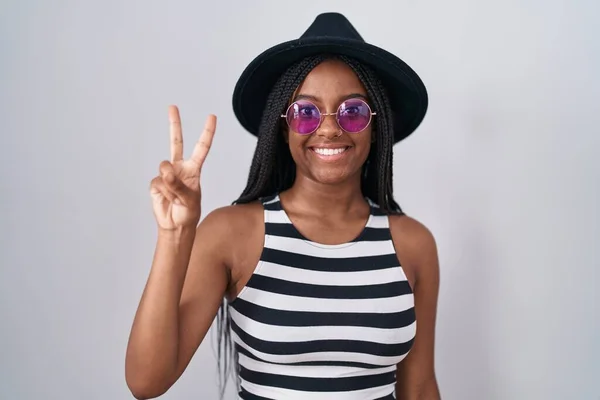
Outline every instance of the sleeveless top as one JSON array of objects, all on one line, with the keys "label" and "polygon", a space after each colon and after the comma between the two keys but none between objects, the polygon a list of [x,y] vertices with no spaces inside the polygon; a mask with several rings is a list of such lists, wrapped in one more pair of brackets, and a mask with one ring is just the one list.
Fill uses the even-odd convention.
[{"label": "sleeveless top", "polygon": [[394,399],[397,364],[405,358],[412,346],[416,331],[413,293],[395,252],[387,218],[372,201],[370,216],[362,233],[353,241],[339,245],[326,245],[309,241],[292,225],[277,196],[263,199],[265,226],[264,246],[260,260],[247,284],[229,305],[232,339],[238,356],[239,398],[260,400],[317,399],[351,400]]}]

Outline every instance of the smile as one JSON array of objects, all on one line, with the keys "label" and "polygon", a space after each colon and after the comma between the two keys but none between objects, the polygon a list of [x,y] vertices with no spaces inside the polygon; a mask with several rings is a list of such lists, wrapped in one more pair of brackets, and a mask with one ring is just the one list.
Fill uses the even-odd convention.
[{"label": "smile", "polygon": [[324,156],[331,156],[340,154],[344,152],[349,148],[347,147],[342,147],[338,148],[312,148],[313,151],[318,154]]},{"label": "smile", "polygon": [[343,146],[335,148],[313,147],[310,148],[313,154],[314,154],[320,159],[324,161],[334,162],[339,160],[345,157],[351,147],[347,146]]}]

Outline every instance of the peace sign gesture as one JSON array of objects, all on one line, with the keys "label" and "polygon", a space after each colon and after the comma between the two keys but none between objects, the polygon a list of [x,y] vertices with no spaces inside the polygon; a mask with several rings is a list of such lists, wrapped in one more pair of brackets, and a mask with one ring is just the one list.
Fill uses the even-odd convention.
[{"label": "peace sign gesture", "polygon": [[150,190],[154,214],[160,229],[167,230],[173,230],[187,226],[195,227],[200,219],[201,207],[200,172],[212,143],[216,127],[216,116],[209,115],[202,133],[193,150],[191,157],[187,160],[183,160],[183,139],[179,109],[175,106],[169,106],[171,153],[171,160],[162,162],[159,167],[159,175],[151,181]]}]

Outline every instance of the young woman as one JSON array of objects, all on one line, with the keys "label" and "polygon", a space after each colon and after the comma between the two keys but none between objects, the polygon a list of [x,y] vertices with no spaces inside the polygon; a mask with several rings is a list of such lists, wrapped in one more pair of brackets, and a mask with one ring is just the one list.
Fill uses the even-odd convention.
[{"label": "young woman", "polygon": [[[133,324],[126,357],[126,381],[137,399],[154,398],[164,393],[180,378],[216,316],[225,345],[233,340],[235,371],[239,375],[238,396],[244,399],[379,399],[440,400],[434,369],[434,337],[439,280],[437,252],[434,238],[427,228],[403,212],[392,196],[392,146],[412,133],[424,118],[427,106],[426,90],[416,73],[395,56],[365,42],[341,14],[321,14],[300,39],[277,45],[257,57],[242,74],[234,93],[234,112],[244,128],[259,137],[246,188],[234,204],[209,213],[198,226],[201,213],[200,171],[215,132],[216,118],[211,115],[190,159],[184,160],[180,119],[176,107],[170,107],[172,159],[161,163],[159,175],[152,181],[151,191],[158,228],[158,237],[151,271]],[[222,362],[228,363],[230,355],[227,351]]]}]

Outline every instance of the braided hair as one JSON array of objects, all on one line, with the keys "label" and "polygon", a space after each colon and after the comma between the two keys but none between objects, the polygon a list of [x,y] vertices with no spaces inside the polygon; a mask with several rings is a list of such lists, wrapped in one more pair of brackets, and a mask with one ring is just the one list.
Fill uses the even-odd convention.
[{"label": "braided hair", "polygon": [[[378,205],[381,211],[388,214],[398,214],[403,212],[393,197],[392,167],[394,142],[392,113],[390,103],[384,87],[375,73],[368,67],[351,58],[343,56],[318,55],[308,57],[290,67],[276,82],[268,97],[260,125],[257,144],[250,169],[246,187],[234,204],[251,203],[263,197],[274,195],[288,189],[293,185],[296,175],[296,167],[287,144],[282,134],[282,115],[295,91],[310,72],[322,62],[328,59],[337,59],[342,61],[352,69],[364,86],[371,106],[377,114],[373,128],[374,142],[363,168],[361,187],[363,195]],[[224,299],[217,315],[217,361],[220,377],[221,398],[223,398],[231,365],[236,367],[234,371],[237,378],[237,354],[234,350],[230,335],[231,323],[227,301]]]}]

